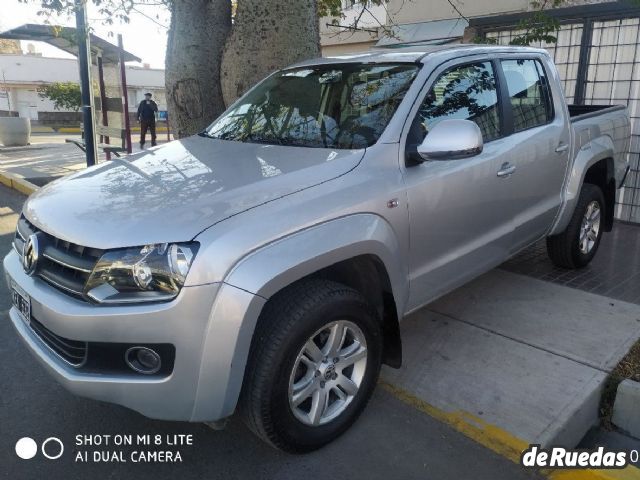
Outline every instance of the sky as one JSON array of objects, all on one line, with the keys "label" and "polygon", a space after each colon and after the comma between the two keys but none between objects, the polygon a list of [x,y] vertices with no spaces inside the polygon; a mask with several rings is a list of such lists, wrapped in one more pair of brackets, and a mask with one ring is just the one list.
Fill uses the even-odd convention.
[{"label": "sky", "polygon": [[[94,34],[112,43],[117,44],[117,33],[123,34],[124,49],[143,59],[141,63],[148,63],[153,68],[164,68],[168,21],[169,16],[165,9],[158,7],[149,7],[140,8],[140,13],[132,12],[130,24],[124,24],[116,22],[112,25],[104,25],[92,3],[89,1],[88,20]],[[0,31],[11,29],[27,23],[44,23],[44,18],[37,15],[39,0],[32,0],[28,5],[15,0],[0,0],[1,10],[5,12],[11,12],[11,15],[0,15]],[[22,50],[27,51],[27,43],[33,43],[37,51],[48,57],[74,58],[64,52],[43,42],[26,42],[22,41]],[[67,26],[75,26],[75,17],[60,16],[51,18],[49,23]]]}]

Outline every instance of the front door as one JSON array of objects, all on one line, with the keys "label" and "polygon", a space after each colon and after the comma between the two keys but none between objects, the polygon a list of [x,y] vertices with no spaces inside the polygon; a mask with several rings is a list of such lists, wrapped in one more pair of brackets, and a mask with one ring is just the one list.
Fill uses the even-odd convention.
[{"label": "front door", "polygon": [[430,161],[406,166],[404,170],[408,198],[410,222],[410,289],[409,310],[415,309],[502,262],[507,257],[513,225],[509,210],[504,207],[507,201],[509,179],[498,175],[505,161],[504,156],[507,141],[503,137],[502,118],[494,64],[488,60],[445,67],[422,101],[407,138],[407,145],[419,143],[438,122],[447,119],[468,119],[477,123],[483,133],[484,149],[481,154],[467,159]]}]

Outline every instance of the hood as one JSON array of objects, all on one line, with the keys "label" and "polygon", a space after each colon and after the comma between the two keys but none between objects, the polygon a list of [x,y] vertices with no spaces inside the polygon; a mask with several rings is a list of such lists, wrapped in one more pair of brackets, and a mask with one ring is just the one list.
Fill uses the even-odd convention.
[{"label": "hood", "polygon": [[104,249],[157,243],[189,241],[203,230],[229,217],[271,201],[341,176],[357,166],[365,150],[337,150],[234,142],[194,136],[119,159],[109,161],[51,183],[31,196],[24,206],[24,215],[40,229],[58,238],[84,246]]}]

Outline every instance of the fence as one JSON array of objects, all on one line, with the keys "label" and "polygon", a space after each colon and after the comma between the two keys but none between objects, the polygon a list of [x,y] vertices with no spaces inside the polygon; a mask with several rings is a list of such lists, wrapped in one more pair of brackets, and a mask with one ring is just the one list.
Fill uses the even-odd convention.
[{"label": "fence", "polygon": [[[629,158],[631,169],[624,186],[618,194],[615,214],[617,219],[640,224],[640,21],[640,8],[630,7],[616,2],[553,10],[549,13],[561,22],[556,44],[540,43],[536,46],[547,49],[554,59],[563,82],[566,98],[569,103],[584,104],[628,104],[631,121],[632,134]],[[496,40],[501,44],[507,44],[516,36],[523,33],[516,28],[523,15],[506,15],[472,20],[471,25],[479,34]]]}]

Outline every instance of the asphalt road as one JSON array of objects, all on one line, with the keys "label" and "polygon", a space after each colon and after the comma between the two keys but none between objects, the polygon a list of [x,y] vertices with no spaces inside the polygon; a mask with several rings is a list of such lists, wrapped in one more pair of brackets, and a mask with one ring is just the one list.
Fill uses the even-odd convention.
[{"label": "asphalt road", "polygon": [[[199,479],[269,478],[464,479],[514,479],[539,478],[536,473],[524,470],[436,420],[404,403],[382,389],[378,390],[368,408],[353,428],[339,440],[319,451],[305,456],[292,456],[275,450],[256,439],[237,418],[233,418],[225,431],[213,431],[203,425],[154,421],[121,407],[73,396],[52,380],[31,356],[15,334],[7,314],[11,302],[4,280],[0,292],[0,478],[16,479],[45,478],[49,480],[74,478]],[[118,435],[162,435],[163,442],[174,435],[193,434],[193,445],[156,447],[152,446],[75,446],[76,435]],[[0,254],[9,251],[16,222],[24,197],[0,185]],[[19,459],[15,452],[15,444],[21,437],[30,437],[40,444],[51,436],[59,437],[66,446],[62,458],[48,461],[40,452],[31,460]],[[180,451],[182,463],[131,463],[131,451],[163,450]],[[125,462],[93,463],[95,452],[123,451]],[[76,461],[77,453],[87,451],[89,463]],[[53,456],[58,451],[52,447],[47,452]]]}]

